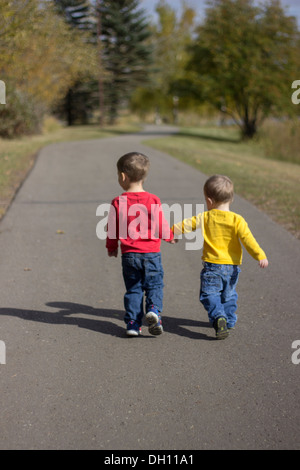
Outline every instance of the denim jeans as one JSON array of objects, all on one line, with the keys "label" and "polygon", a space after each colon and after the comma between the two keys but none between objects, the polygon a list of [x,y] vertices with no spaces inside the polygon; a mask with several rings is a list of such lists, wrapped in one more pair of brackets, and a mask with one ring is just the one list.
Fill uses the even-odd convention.
[{"label": "denim jeans", "polygon": [[240,271],[240,267],[236,265],[216,264],[205,262],[201,275],[200,300],[207,312],[210,323],[213,324],[216,319],[220,317],[225,317],[227,321],[227,326],[230,328],[234,327],[237,320],[236,309],[237,311],[237,302],[238,296],[236,292],[236,288]]},{"label": "denim jeans", "polygon": [[126,291],[124,298],[125,315],[124,320],[126,324],[132,320],[136,321],[141,326],[144,313],[144,295],[145,293],[146,314],[153,306],[161,313],[163,306],[163,278],[164,274],[161,259],[161,253],[138,253],[130,252],[122,255],[122,268]]}]

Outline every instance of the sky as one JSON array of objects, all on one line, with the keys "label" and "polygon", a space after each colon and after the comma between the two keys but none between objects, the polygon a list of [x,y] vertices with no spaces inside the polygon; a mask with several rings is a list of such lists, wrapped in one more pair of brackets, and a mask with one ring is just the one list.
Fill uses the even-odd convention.
[{"label": "sky", "polygon": [[[287,13],[292,16],[296,16],[298,20],[298,25],[300,25],[300,0],[281,0],[282,7],[286,7]],[[204,16],[206,5],[206,0],[186,0],[186,3],[194,9],[197,13],[197,17],[200,21]],[[155,17],[155,7],[159,0],[141,0],[141,5],[150,15]],[[183,2],[180,0],[166,0],[168,4],[174,8],[180,11],[180,7]],[[263,3],[261,0],[256,3]]]}]

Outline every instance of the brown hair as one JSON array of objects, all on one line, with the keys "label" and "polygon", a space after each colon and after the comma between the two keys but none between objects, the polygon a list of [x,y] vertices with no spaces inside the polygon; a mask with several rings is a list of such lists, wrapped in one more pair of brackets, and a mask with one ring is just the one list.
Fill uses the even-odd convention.
[{"label": "brown hair", "polygon": [[118,160],[117,165],[118,171],[127,175],[131,182],[143,181],[147,176],[150,165],[149,158],[141,153],[135,152],[131,152],[124,155]]},{"label": "brown hair", "polygon": [[227,176],[221,175],[212,175],[206,182],[204,186],[204,195],[212,200],[216,203],[223,203],[228,202],[233,200],[234,188],[232,181]]}]

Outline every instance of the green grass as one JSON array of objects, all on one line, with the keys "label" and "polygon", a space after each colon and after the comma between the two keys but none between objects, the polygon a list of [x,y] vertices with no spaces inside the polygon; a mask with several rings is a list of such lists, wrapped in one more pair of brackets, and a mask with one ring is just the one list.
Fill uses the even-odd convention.
[{"label": "green grass", "polygon": [[0,139],[0,220],[6,212],[16,192],[32,167],[40,149],[49,144],[57,142],[83,140],[96,139],[125,133],[134,132],[140,129],[135,124],[101,128],[95,125],[91,126],[77,126],[65,128],[57,125],[49,120],[48,130],[40,135],[21,137],[23,138],[9,140],[5,139]]},{"label": "green grass", "polygon": [[[147,145],[163,151],[191,165],[206,175],[216,174],[227,174],[233,181],[235,186],[235,192],[251,202],[269,215],[272,219],[281,224],[295,236],[300,239],[300,165],[271,159],[265,157],[264,143],[255,141],[247,142],[241,141],[237,130],[225,128],[204,128],[200,129],[192,128],[182,129],[178,135],[147,141]],[[203,194],[199,194],[200,199]]]}]

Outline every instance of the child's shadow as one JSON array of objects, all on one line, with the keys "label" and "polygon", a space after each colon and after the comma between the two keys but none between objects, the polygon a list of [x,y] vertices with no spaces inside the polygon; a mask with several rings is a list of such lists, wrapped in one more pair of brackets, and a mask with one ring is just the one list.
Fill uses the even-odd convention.
[{"label": "child's shadow", "polygon": [[178,318],[163,316],[162,318],[163,322],[164,330],[172,334],[175,334],[193,339],[202,340],[206,340],[208,341],[215,340],[215,337],[207,335],[202,332],[198,330],[201,328],[209,328],[211,331],[212,329],[210,326],[209,322],[198,321],[187,318]]},{"label": "child's shadow", "polygon": [[[96,308],[86,305],[68,302],[49,302],[45,305],[58,310],[55,312],[8,308],[0,308],[0,315],[6,315],[18,317],[26,320],[52,324],[62,324],[75,326],[104,334],[108,334],[112,336],[125,338],[125,325],[123,321],[124,311],[111,309]],[[194,339],[203,339],[210,340],[211,338],[199,332],[191,331],[185,327],[196,327],[208,327],[207,323],[200,322],[186,319],[181,319],[163,316],[163,321],[165,331]],[[150,335],[142,335],[143,338],[155,338]],[[110,320],[116,320],[122,324],[122,327],[115,322]],[[98,318],[89,318],[93,316]]]},{"label": "child's shadow", "polygon": [[86,305],[68,302],[50,302],[45,304],[46,306],[57,309],[55,312],[37,310],[6,308],[0,308],[0,315],[8,315],[18,317],[26,320],[57,325],[70,325],[113,336],[124,337],[125,325],[122,327],[112,320],[123,321],[124,312],[119,310],[109,309],[97,309]]}]

